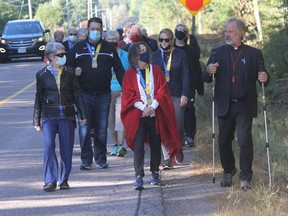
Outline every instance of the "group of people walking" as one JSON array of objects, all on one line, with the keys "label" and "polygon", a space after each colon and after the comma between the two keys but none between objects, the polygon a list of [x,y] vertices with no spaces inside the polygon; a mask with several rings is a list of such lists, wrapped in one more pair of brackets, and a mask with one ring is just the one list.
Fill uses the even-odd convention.
[{"label": "group of people walking", "polygon": [[[81,170],[90,170],[94,160],[98,168],[105,169],[109,167],[107,160],[107,145],[108,127],[111,132],[113,144],[110,156],[124,156],[128,151],[123,145],[125,136],[127,145],[134,153],[135,184],[134,189],[139,190],[143,189],[145,143],[148,143],[151,150],[150,160],[151,184],[160,185],[159,170],[163,154],[163,169],[171,169],[174,163],[183,160],[182,145],[186,144],[191,147],[195,145],[196,121],[194,102],[196,90],[199,96],[204,94],[204,82],[215,82],[215,109],[219,124],[219,144],[221,164],[224,170],[221,181],[221,186],[232,186],[232,177],[237,172],[231,143],[237,126],[237,138],[240,149],[240,170],[241,188],[245,190],[251,187],[250,182],[252,178],[253,145],[251,132],[252,118],[256,116],[257,104],[256,81],[268,84],[268,75],[265,70],[262,51],[244,44],[245,26],[244,22],[237,18],[229,19],[225,26],[225,45],[214,49],[203,72],[200,63],[200,48],[194,36],[190,35],[186,25],[178,24],[173,31],[167,28],[162,29],[158,36],[158,48],[157,41],[142,34],[140,26],[136,25],[130,26],[124,39],[119,33],[120,28],[103,33],[102,21],[98,16],[88,20],[86,39],[78,40],[76,28],[69,28],[69,36],[67,42],[62,42],[61,38],[47,44],[45,52],[48,64],[36,74],[37,83],[34,110],[33,123],[37,131],[42,130],[44,135],[44,191],[54,191],[58,185],[61,189],[69,189],[68,181],[72,166],[72,156],[77,115],[81,153]],[[59,136],[61,163],[59,172],[57,158],[55,152],[55,140],[57,132]]]}]

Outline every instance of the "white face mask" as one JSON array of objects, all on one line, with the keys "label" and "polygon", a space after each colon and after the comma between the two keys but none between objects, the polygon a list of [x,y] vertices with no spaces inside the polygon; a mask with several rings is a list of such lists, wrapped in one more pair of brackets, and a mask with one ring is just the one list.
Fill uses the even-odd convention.
[{"label": "white face mask", "polygon": [[58,57],[57,55],[57,60],[55,62],[58,66],[62,66],[65,65],[66,61],[66,55],[62,56],[64,57]]},{"label": "white face mask", "polygon": [[71,35],[68,37],[68,41],[69,39],[72,43],[76,42],[77,38],[77,36]]}]

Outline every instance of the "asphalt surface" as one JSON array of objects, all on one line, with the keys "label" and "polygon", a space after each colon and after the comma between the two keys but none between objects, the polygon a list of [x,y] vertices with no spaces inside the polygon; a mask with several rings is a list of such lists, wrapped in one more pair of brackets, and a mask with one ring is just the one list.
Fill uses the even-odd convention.
[{"label": "asphalt surface", "polygon": [[[135,178],[133,164],[133,153],[130,149],[124,158],[108,156],[109,168],[104,170],[99,169],[94,165],[91,171],[83,171],[79,169],[80,161],[80,151],[77,127],[76,132],[73,160],[73,166],[69,181],[71,189],[64,191],[58,189],[52,192],[43,192],[43,134],[35,131],[32,125],[32,116],[35,92],[35,85],[32,86],[24,90],[18,95],[0,104],[0,216],[61,216],[111,216],[116,215],[131,216],[135,215],[160,216],[191,216],[214,215],[218,212],[217,195],[227,191],[219,186],[219,173],[216,177],[216,184],[212,184],[211,175],[211,162],[203,161],[199,155],[202,150],[201,145],[192,148],[184,147],[184,160],[182,164],[175,166],[173,170],[161,171],[161,186],[150,185],[149,158],[149,149],[147,149],[145,164],[144,191],[134,191]],[[42,66],[41,62],[20,63],[0,64],[0,103],[6,97],[18,90],[30,84],[35,78],[35,72]],[[108,152],[112,149],[111,137],[108,137]],[[9,73],[4,72],[9,70]]]}]

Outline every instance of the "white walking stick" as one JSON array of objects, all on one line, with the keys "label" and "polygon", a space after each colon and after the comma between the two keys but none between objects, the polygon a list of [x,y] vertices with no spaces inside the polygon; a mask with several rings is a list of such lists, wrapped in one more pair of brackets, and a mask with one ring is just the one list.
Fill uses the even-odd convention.
[{"label": "white walking stick", "polygon": [[[264,117],[265,133],[265,137],[267,153],[268,170],[269,178],[269,188],[271,188],[272,184],[271,171],[270,160],[269,145],[268,136],[267,121],[266,104],[265,91],[264,84],[262,81],[262,97],[263,103]],[[264,71],[264,64],[262,60],[261,62],[261,66],[260,68],[261,72]]]}]

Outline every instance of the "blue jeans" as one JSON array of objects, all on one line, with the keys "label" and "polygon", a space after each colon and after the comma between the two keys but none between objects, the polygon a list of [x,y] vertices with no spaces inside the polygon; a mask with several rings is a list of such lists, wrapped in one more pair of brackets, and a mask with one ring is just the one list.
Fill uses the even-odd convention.
[{"label": "blue jeans", "polygon": [[[55,186],[57,182],[57,179],[60,186],[63,182],[67,182],[72,168],[72,157],[74,142],[74,136],[76,124],[75,125],[75,120],[65,119],[42,119],[41,122],[44,138],[44,184],[53,183]],[[60,160],[61,160],[60,165],[60,176],[58,180],[58,163],[57,157],[55,152],[56,144],[55,140],[57,132],[59,136]]]},{"label": "blue jeans", "polygon": [[89,117],[87,123],[83,125],[79,119],[79,133],[81,152],[81,157],[82,163],[90,164],[91,165],[93,161],[93,152],[91,143],[91,139],[90,130],[93,129],[94,131],[94,157],[96,164],[106,163],[107,159],[107,137],[108,119],[111,100],[111,93],[95,94],[89,94],[83,93],[84,99],[86,103],[86,106]]}]

